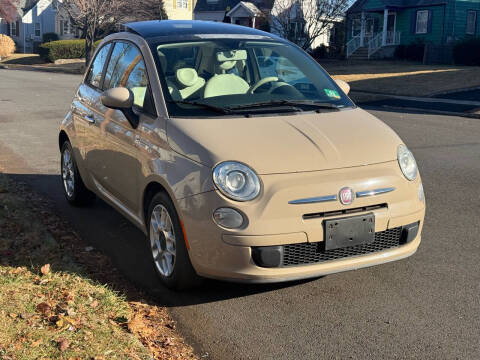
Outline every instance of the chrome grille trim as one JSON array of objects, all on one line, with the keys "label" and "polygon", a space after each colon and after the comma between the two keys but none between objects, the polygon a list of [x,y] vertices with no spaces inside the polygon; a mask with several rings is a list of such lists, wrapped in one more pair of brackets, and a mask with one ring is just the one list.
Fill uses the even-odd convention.
[{"label": "chrome grille trim", "polygon": [[294,200],[287,202],[290,204],[306,204],[317,203],[335,201],[337,200],[337,195],[329,195],[325,196],[315,197],[310,198],[306,198]]},{"label": "chrome grille trim", "polygon": [[383,188],[371,190],[356,192],[356,197],[358,198],[362,197],[373,196],[377,195],[391,192],[395,190],[394,186],[389,188]]}]

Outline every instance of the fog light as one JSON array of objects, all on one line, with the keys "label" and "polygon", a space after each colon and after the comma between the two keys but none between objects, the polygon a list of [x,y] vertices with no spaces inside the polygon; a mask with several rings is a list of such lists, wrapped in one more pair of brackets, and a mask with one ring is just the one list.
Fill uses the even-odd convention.
[{"label": "fog light", "polygon": [[243,225],[244,219],[241,213],[234,209],[230,208],[220,208],[215,211],[213,215],[215,222],[219,225],[223,227],[232,229],[239,228]]},{"label": "fog light", "polygon": [[424,192],[423,185],[424,184],[420,183],[418,189],[418,197],[421,202],[424,202],[425,201],[425,197]]}]

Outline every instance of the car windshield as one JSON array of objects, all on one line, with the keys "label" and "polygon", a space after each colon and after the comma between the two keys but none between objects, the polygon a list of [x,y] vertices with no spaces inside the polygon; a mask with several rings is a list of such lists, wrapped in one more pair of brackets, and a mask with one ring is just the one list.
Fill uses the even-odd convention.
[{"label": "car windshield", "polygon": [[189,41],[172,43],[152,44],[152,50],[155,54],[169,115],[175,117],[220,116],[228,114],[285,113],[295,111],[332,111],[354,105],[324,70],[310,57],[294,46],[284,42],[230,39],[215,39],[213,40]]}]

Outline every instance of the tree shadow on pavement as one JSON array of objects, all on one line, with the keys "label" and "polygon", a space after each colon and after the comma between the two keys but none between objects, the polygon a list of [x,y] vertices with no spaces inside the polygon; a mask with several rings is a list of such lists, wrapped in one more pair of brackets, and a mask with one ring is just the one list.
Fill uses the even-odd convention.
[{"label": "tree shadow on pavement", "polygon": [[[65,199],[62,190],[59,175],[8,174],[14,181],[26,185],[26,189],[32,189],[47,201],[49,209],[65,220],[72,232],[76,233],[85,244],[81,244],[84,248],[77,249],[76,261],[83,262],[82,256],[91,257],[93,251],[84,251],[85,246],[91,246],[108,257],[110,264],[99,264],[98,271],[89,272],[88,276],[97,281],[106,282],[115,289],[124,293],[131,300],[149,301],[136,292],[127,291],[132,284],[137,288],[148,294],[152,301],[159,305],[170,307],[178,307],[212,302],[251,295],[303,284],[312,280],[307,280],[273,284],[246,284],[230,283],[206,279],[200,287],[186,292],[175,292],[165,288],[158,280],[151,261],[148,245],[144,234],[119,213],[99,198],[92,207],[82,208],[70,206]],[[124,278],[131,284],[118,284],[119,280]],[[101,270],[104,265],[115,268]],[[113,276],[105,276],[104,272],[110,272]],[[19,266],[27,264],[15,264]]]}]

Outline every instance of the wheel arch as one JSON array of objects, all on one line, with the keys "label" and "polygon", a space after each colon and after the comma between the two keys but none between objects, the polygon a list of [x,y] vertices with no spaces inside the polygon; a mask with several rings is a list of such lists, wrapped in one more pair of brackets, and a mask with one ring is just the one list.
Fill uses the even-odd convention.
[{"label": "wheel arch", "polygon": [[59,134],[58,140],[59,144],[59,148],[61,152],[61,150],[63,145],[66,141],[70,141],[70,140],[67,134],[64,130],[61,130]]},{"label": "wheel arch", "polygon": [[[148,210],[150,203],[153,198],[157,193],[161,192],[165,193],[169,197],[176,208],[175,201],[167,190],[166,187],[156,180],[153,180],[148,183],[143,192],[142,200],[142,204],[143,218],[145,222],[145,227],[148,228]],[[178,214],[178,209],[176,213]]]}]

